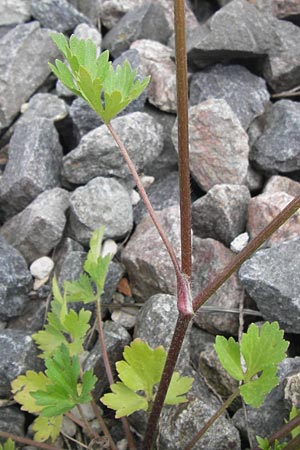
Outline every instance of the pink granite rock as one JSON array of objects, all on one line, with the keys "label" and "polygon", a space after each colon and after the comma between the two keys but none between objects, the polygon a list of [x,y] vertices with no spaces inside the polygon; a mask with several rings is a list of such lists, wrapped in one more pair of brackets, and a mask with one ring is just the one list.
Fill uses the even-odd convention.
[{"label": "pink granite rock", "polygon": [[284,192],[292,196],[296,196],[300,195],[300,183],[291,179],[290,178],[278,175],[274,175],[269,179],[264,188],[263,192],[268,193],[280,192]]}]

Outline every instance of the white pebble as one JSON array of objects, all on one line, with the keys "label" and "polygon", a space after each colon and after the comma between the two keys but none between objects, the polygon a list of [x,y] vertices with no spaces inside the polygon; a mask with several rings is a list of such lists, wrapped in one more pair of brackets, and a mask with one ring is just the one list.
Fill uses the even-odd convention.
[{"label": "white pebble", "polygon": [[132,190],[131,193],[131,202],[133,206],[136,206],[139,202],[141,199],[140,195],[136,190]]},{"label": "white pebble", "polygon": [[233,252],[238,253],[244,249],[248,243],[249,239],[249,234],[246,232],[239,235],[231,242],[230,247],[230,248]]},{"label": "white pebble", "polygon": [[103,244],[101,252],[102,257],[107,256],[105,255],[110,254],[114,256],[117,252],[118,251],[118,247],[115,241],[111,239],[107,239]]},{"label": "white pebble", "polygon": [[49,276],[54,266],[54,263],[52,259],[46,256],[45,256],[35,260],[31,265],[30,267],[30,271],[32,275],[32,276],[40,280]]}]

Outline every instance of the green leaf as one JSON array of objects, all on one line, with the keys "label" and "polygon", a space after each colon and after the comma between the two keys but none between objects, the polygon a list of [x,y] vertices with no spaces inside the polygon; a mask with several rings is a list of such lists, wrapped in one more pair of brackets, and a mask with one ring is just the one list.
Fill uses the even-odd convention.
[{"label": "green leaf", "polygon": [[50,417],[46,417],[38,416],[34,421],[32,425],[32,429],[35,433],[34,436],[34,440],[41,442],[51,439],[53,443],[59,435],[62,427],[63,415],[58,416]]},{"label": "green leaf", "polygon": [[83,342],[87,332],[90,328],[89,321],[91,316],[91,312],[81,309],[78,314],[73,310],[71,309],[66,317],[65,316],[64,326],[71,338],[71,342],[68,345],[69,351],[71,356],[75,355],[79,355],[83,350]]},{"label": "green leaf", "polygon": [[32,335],[32,337],[38,347],[42,352],[42,354],[38,356],[43,359],[47,358],[52,356],[56,349],[62,344],[68,344],[68,343],[63,333],[63,328],[61,323],[54,313],[50,312],[47,316],[48,323],[44,327],[45,329],[38,332]]},{"label": "green leaf", "polygon": [[267,438],[261,438],[260,436],[256,436],[257,444],[258,442],[258,447],[262,450],[270,450],[270,447],[269,442]]},{"label": "green leaf", "polygon": [[64,289],[66,298],[68,302],[80,302],[87,303],[94,302],[96,298],[90,279],[86,274],[80,274],[79,280],[71,281],[73,282],[67,281],[64,282]]},{"label": "green leaf", "polygon": [[117,382],[111,386],[112,393],[106,394],[100,398],[103,404],[116,411],[115,417],[118,418],[125,416],[128,416],[134,412],[139,410],[143,410],[147,411],[148,407],[148,403],[146,399],[140,395],[136,394],[133,390],[129,388],[121,382]]},{"label": "green leaf", "polygon": [[46,377],[45,373],[40,372],[38,373],[28,370],[25,375],[21,375],[11,382],[13,396],[16,402],[22,405],[21,409],[30,413],[38,413],[41,411],[41,407],[37,403],[30,393],[40,390],[45,390],[47,385],[52,382]]},{"label": "green leaf", "polygon": [[6,440],[3,445],[0,442],[0,450],[15,450],[15,442],[11,439],[10,438]]},{"label": "green leaf", "polygon": [[[289,421],[290,421],[297,416],[299,416],[300,418],[300,410],[298,409],[293,405],[289,415]],[[300,426],[298,426],[291,430],[291,433],[292,439],[296,438],[300,433]]]},{"label": "green leaf", "polygon": [[184,395],[192,388],[193,378],[185,376],[186,377],[180,377],[180,374],[178,372],[174,372],[172,376],[171,380],[164,403],[168,405],[173,405],[186,402],[188,398]]},{"label": "green leaf", "polygon": [[239,381],[244,379],[244,374],[242,369],[240,360],[241,358],[239,345],[231,336],[228,340],[222,336],[216,336],[216,340],[214,346],[219,359],[222,365],[227,372],[235,379]]},{"label": "green leaf", "polygon": [[260,406],[263,402],[266,394],[268,394],[274,387],[278,385],[279,381],[276,375],[277,371],[277,366],[270,366],[263,369],[262,373],[257,379],[251,380],[240,386],[240,393],[246,403],[256,408]]}]

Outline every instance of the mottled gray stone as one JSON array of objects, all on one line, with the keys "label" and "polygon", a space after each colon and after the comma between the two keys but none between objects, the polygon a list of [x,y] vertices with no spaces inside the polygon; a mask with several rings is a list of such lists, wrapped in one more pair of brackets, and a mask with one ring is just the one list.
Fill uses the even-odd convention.
[{"label": "mottled gray stone", "polygon": [[144,0],[100,0],[100,11],[101,21],[106,28],[109,29],[113,28],[124,15],[131,10],[141,6],[144,2]]},{"label": "mottled gray stone", "polygon": [[274,175],[267,181],[264,187],[263,192],[268,193],[280,192],[284,192],[290,195],[295,197],[300,195],[300,183],[291,179],[290,178],[278,175]]},{"label": "mottled gray stone", "polygon": [[0,230],[0,234],[4,236],[7,241],[17,249],[18,249],[27,261],[31,262],[39,257],[47,255],[60,241],[63,233],[66,221],[65,212],[69,205],[69,196],[68,192],[60,188],[55,188],[42,193],[29,205],[21,212],[7,221]]},{"label": "mottled gray stone", "polygon": [[[237,335],[239,324],[238,314],[221,311],[225,309],[238,309],[244,297],[243,289],[235,273],[228,279],[206,303],[207,306],[211,306],[221,310],[220,312],[203,311],[199,310],[196,314],[194,320],[197,325],[208,332],[215,334],[222,334]],[[210,238],[202,239],[194,237],[193,242],[193,254],[192,291],[194,296],[200,293],[202,289],[206,287],[226,265],[232,261],[234,254],[221,243]]]},{"label": "mottled gray stone", "polygon": [[300,4],[298,0],[273,0],[273,4],[275,15],[279,18],[284,18],[295,19],[296,17],[300,16]]},{"label": "mottled gray stone", "polygon": [[262,135],[255,141],[251,149],[249,157],[251,162],[257,167],[265,172],[273,174],[279,173],[289,173],[300,169],[300,150],[299,146],[300,134],[300,104],[289,100],[280,100],[274,104],[270,110],[266,113],[265,120],[265,124]]},{"label": "mottled gray stone", "polygon": [[[157,231],[149,217],[145,217],[137,226],[134,232],[122,253],[122,260],[127,270],[134,295],[145,301],[151,296],[158,293],[174,294],[176,291],[176,278],[171,260],[165,248]],[[180,253],[180,228],[179,205],[175,205],[157,212],[157,216],[167,235],[174,249],[176,255],[179,257]]]},{"label": "mottled gray stone", "polygon": [[0,397],[5,398],[9,398],[11,395],[11,381],[15,379],[18,375],[23,374],[28,370],[40,370],[41,366],[40,360],[37,357],[37,350],[31,335],[27,332],[19,330],[14,330],[6,329],[4,330],[0,330],[0,346],[1,350],[0,369]]},{"label": "mottled gray stone", "polygon": [[[124,347],[130,343],[131,337],[125,328],[111,321],[106,321],[104,325],[104,340],[105,342],[109,360],[113,371],[114,378],[116,378],[115,362],[122,360],[123,356]],[[83,365],[84,371],[92,369],[97,378],[97,381],[94,390],[94,394],[95,398],[99,398],[108,388],[109,384],[106,373],[99,341],[97,341],[94,347],[89,354]]]},{"label": "mottled gray stone", "polygon": [[96,128],[102,126],[103,122],[99,115],[87,104],[85,100],[80,97],[76,97],[69,108],[69,113],[73,123],[75,125],[76,133],[78,140],[90,131]]},{"label": "mottled gray stone", "polygon": [[228,61],[239,58],[257,58],[267,54],[273,44],[276,37],[275,32],[270,23],[270,18],[266,15],[260,13],[255,7],[245,0],[234,0],[218,11],[203,25],[194,30],[187,42],[188,62],[195,67],[202,68],[214,63]]},{"label": "mottled gray stone", "polygon": [[17,436],[23,436],[25,429],[25,413],[20,411],[20,409],[15,406],[9,406],[5,407],[0,407],[0,430],[7,431],[5,432],[11,433]]},{"label": "mottled gray stone", "polygon": [[[121,153],[106,126],[104,125],[91,131],[82,138],[78,147],[65,156],[63,160],[63,175],[69,182],[77,184],[82,184],[86,183],[93,178],[99,176],[113,176],[119,178],[131,178],[129,170],[123,159]],[[156,158],[162,150],[163,144],[163,133],[162,126],[155,121],[150,115],[140,112],[136,112],[112,120],[112,125],[119,136],[134,164],[138,172],[142,170],[145,165]]]},{"label": "mottled gray stone", "polygon": [[12,317],[20,315],[23,313],[25,307],[29,300],[28,294],[32,285],[32,278],[30,273],[28,270],[26,262],[20,253],[6,242],[4,238],[0,236],[0,320],[7,320]]},{"label": "mottled gray stone", "polygon": [[[50,285],[44,285],[36,292],[36,296],[33,297],[32,292],[30,301],[26,305],[24,311],[21,316],[15,317],[9,320],[8,325],[8,329],[20,330],[25,331],[32,335],[42,329],[45,323],[45,318],[47,314],[48,303],[51,294]],[[45,295],[43,293],[43,298],[41,298],[40,293],[41,289]]]},{"label": "mottled gray stone", "polygon": [[250,195],[248,189],[244,186],[224,184],[220,184],[212,187],[207,194],[195,201],[192,205],[192,214],[193,230],[196,235],[202,238],[209,237],[220,241],[228,247],[232,240],[245,230],[247,217],[248,204],[250,200]]},{"label": "mottled gray stone", "polygon": [[76,9],[90,19],[90,20],[95,26],[99,26],[99,19],[103,24],[102,20],[101,7],[102,0],[95,0],[91,1],[81,0],[68,0],[68,2],[72,4]]},{"label": "mottled gray stone", "polygon": [[95,28],[86,23],[79,23],[81,24],[77,25],[74,31],[75,36],[79,39],[85,39],[83,40],[91,39],[94,43],[96,45],[98,54],[100,54],[101,50],[102,36],[100,32]]},{"label": "mottled gray stone", "polygon": [[196,105],[210,98],[224,98],[228,104],[239,119],[244,129],[247,129],[254,118],[262,114],[270,97],[265,81],[261,78],[253,74],[243,66],[239,65],[224,65],[219,64],[196,73],[192,77],[190,88],[190,105]]},{"label": "mottled gray stone", "polygon": [[17,26],[3,36],[0,41],[0,66],[1,70],[0,93],[0,130],[6,128],[12,121],[18,113],[22,104],[29,98],[46,79],[50,72],[48,61],[58,55],[58,51],[52,42],[49,35],[49,31],[45,29],[41,29],[38,22],[32,22],[23,24]]},{"label": "mottled gray stone", "polygon": [[28,103],[22,105],[22,112],[23,114],[17,123],[23,122],[25,120],[29,121],[31,120],[35,120],[39,118],[43,118],[51,120],[57,122],[64,119],[68,115],[68,111],[66,103],[55,95],[48,93],[38,93],[31,97]]},{"label": "mottled gray stone", "polygon": [[131,43],[139,39],[150,39],[154,37],[156,41],[166,44],[172,32],[165,15],[165,9],[157,2],[146,2],[140,7],[129,11],[121,19],[105,36],[103,40],[103,47],[109,50],[113,57],[120,56],[122,52],[128,49]]},{"label": "mottled gray stone", "polygon": [[62,149],[59,141],[59,137],[53,122],[49,119],[37,118],[30,121],[25,120],[16,125],[14,133],[10,141],[9,148],[9,159],[2,177],[0,181],[0,195],[1,207],[9,217],[21,211],[33,201],[41,192],[59,186],[60,182],[60,173],[62,158]]},{"label": "mottled gray stone", "polygon": [[73,31],[76,26],[82,22],[86,23],[90,23],[89,19],[81,13],[66,0],[31,0],[31,14],[34,18],[40,22],[43,27],[48,28],[61,32]]},{"label": "mottled gray stone", "polygon": [[298,320],[300,308],[300,283],[298,274],[298,270],[300,261],[300,239],[285,242],[268,249],[260,250],[241,266],[239,273],[240,280],[250,296],[256,303],[265,320],[272,321],[278,321],[281,327],[285,332],[300,333],[300,325]]},{"label": "mottled gray stone", "polygon": [[142,39],[135,42],[130,47],[137,50],[141,59],[141,67],[145,75],[149,75],[151,77],[147,93],[149,102],[163,111],[172,112],[176,112],[177,108],[176,97],[176,67],[174,62],[171,58],[173,51],[168,47],[156,41],[148,39]]},{"label": "mottled gray stone", "polygon": [[204,351],[208,348],[210,348],[210,344],[214,344],[215,340],[215,336],[201,329],[197,325],[193,324],[190,331],[190,356],[192,367],[197,370],[198,366],[199,358],[200,353]]},{"label": "mottled gray stone", "polygon": [[64,281],[73,281],[78,279],[83,270],[83,265],[87,255],[87,253],[84,249],[84,247],[71,238],[67,237],[62,239],[60,243],[56,249],[53,257],[55,261],[55,274],[59,286],[62,290],[63,288]]},{"label": "mottled gray stone", "polygon": [[[168,207],[179,204],[179,183],[178,172],[172,172],[157,182],[154,182],[147,191],[147,194],[155,211],[159,211]],[[134,220],[136,224],[140,222],[148,213],[145,206],[142,199],[134,209]]]},{"label": "mottled gray stone", "polygon": [[0,27],[10,25],[15,25],[24,22],[28,21],[30,19],[31,11],[30,6],[31,0],[5,0],[0,3]]},{"label": "mottled gray stone", "polygon": [[105,226],[104,236],[107,238],[120,239],[124,238],[131,230],[133,222],[133,215],[130,197],[128,192],[117,180],[110,178],[96,177],[84,186],[76,189],[72,194],[70,198],[69,225],[69,235],[84,245],[88,245],[92,232],[101,225]]},{"label": "mottled gray stone", "polygon": [[[197,183],[203,190],[207,191],[216,184],[246,184],[248,167],[249,167],[248,156],[248,138],[246,133],[236,116],[225,100],[221,99],[210,99],[198,105],[189,108],[189,121],[190,167],[192,175]],[[177,148],[177,122],[172,131],[172,136],[175,147]]]}]

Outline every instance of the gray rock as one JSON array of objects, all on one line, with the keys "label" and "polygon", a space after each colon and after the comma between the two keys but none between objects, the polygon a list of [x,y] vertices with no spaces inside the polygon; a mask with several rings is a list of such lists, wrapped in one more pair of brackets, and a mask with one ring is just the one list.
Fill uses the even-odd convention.
[{"label": "gray rock", "polygon": [[128,191],[116,180],[112,178],[97,177],[90,181],[86,186],[77,188],[72,194],[70,198],[69,225],[69,232],[71,236],[84,245],[88,245],[92,232],[101,225],[105,226],[105,237],[116,239],[122,239],[131,230],[133,223],[133,217],[131,201]]},{"label": "gray rock", "polygon": [[86,23],[90,23],[89,19],[82,14],[67,1],[65,0],[31,0],[31,14],[35,19],[39,21],[44,28],[49,28],[56,31],[60,32],[64,32],[73,31],[76,26],[82,22]]},{"label": "gray rock", "polygon": [[30,0],[6,0],[0,4],[0,27],[10,25],[15,25],[24,22],[29,21],[31,13],[30,6]]},{"label": "gray rock", "polygon": [[0,130],[8,127],[18,113],[22,104],[33,94],[46,79],[51,71],[48,65],[48,60],[54,58],[58,55],[58,51],[52,42],[49,35],[49,31],[45,29],[41,29],[38,22],[32,22],[23,24],[17,26],[3,36],[0,41],[0,64],[1,70],[0,95]]},{"label": "gray rock", "polygon": [[[35,293],[37,294],[34,298],[31,292],[30,301],[26,305],[24,311],[20,316],[10,319],[8,324],[8,328],[14,330],[21,330],[30,334],[36,333],[42,329],[45,323],[45,319],[47,312],[48,304],[50,297],[51,293],[49,285],[44,285]],[[40,291],[46,292],[41,299]]]},{"label": "gray rock", "polygon": [[76,136],[78,140],[90,131],[94,129],[103,125],[103,122],[99,115],[87,104],[85,100],[80,97],[76,97],[69,108],[69,113],[76,130]]},{"label": "gray rock", "polygon": [[102,0],[95,0],[91,2],[87,2],[86,0],[68,0],[68,2],[72,4],[76,9],[90,19],[90,20],[95,26],[99,26],[99,21],[101,17],[101,21],[103,24],[102,20],[101,7]]},{"label": "gray rock", "polygon": [[300,5],[298,1],[299,0],[273,0],[273,6],[276,17],[281,18],[285,18],[294,19],[299,18],[300,14]]},{"label": "gray rock", "polygon": [[283,192],[287,193],[287,194],[295,197],[300,195],[300,183],[291,179],[290,178],[278,175],[274,175],[267,181],[264,187],[263,192],[266,193]]},{"label": "gray rock", "polygon": [[31,262],[39,257],[47,255],[60,241],[63,233],[66,221],[65,212],[69,205],[69,196],[68,192],[60,188],[55,188],[42,193],[28,206],[21,212],[7,221],[0,230],[0,235],[3,235],[8,242],[20,251],[20,252],[28,262]]},{"label": "gray rock", "polygon": [[36,117],[33,121],[23,121],[16,126],[9,145],[9,159],[0,182],[0,195],[1,207],[9,217],[21,211],[33,201],[38,195],[46,190],[59,186],[60,182],[60,173],[62,158],[62,148],[59,142],[59,137],[53,122],[49,119],[39,118]]},{"label": "gray rock", "polygon": [[23,374],[28,370],[40,370],[42,365],[37,357],[37,350],[31,335],[27,332],[19,330],[14,330],[6,329],[4,330],[0,330],[0,345],[1,349],[0,372],[0,394],[1,398],[10,398],[11,394],[11,381],[21,374]]},{"label": "gray rock", "polygon": [[267,55],[276,37],[275,32],[271,25],[270,17],[259,12],[255,7],[245,0],[234,0],[218,11],[203,25],[194,30],[187,42],[188,62],[195,67],[200,69],[209,65],[220,62],[224,62],[239,58],[257,58],[264,55]]},{"label": "gray rock", "polygon": [[241,266],[239,273],[240,280],[250,296],[256,303],[265,320],[272,321],[278,321],[280,326],[285,332],[300,333],[300,326],[298,318],[300,307],[300,284],[298,274],[299,260],[300,240],[298,239],[282,243],[271,248],[259,251]]},{"label": "gray rock", "polygon": [[122,0],[122,3],[118,0],[100,0],[100,13],[101,21],[106,28],[109,29],[113,28],[125,14],[131,10],[133,10],[138,7],[142,6],[145,0]]},{"label": "gray rock", "polygon": [[151,77],[147,92],[149,102],[163,111],[172,112],[176,112],[177,108],[176,95],[176,66],[174,62],[171,58],[173,51],[168,47],[156,41],[148,39],[142,39],[135,42],[130,47],[137,50],[141,59],[141,64],[143,72]]},{"label": "gray rock", "polygon": [[300,105],[290,100],[280,100],[272,106],[272,108],[266,113],[265,124],[262,135],[255,141],[250,151],[249,160],[257,167],[261,170],[270,174],[295,172],[300,169],[300,151],[299,147],[300,131]]},{"label": "gray rock", "polygon": [[[203,190],[207,191],[216,184],[246,184],[247,174],[249,165],[248,158],[248,137],[237,118],[224,99],[210,99],[198,105],[189,108],[189,128],[190,134],[189,138],[190,150],[190,167],[192,175],[197,183]],[[172,136],[175,147],[177,147],[177,124],[173,127]]]},{"label": "gray rock", "polygon": [[[122,253],[122,261],[124,264],[130,280],[130,284],[134,295],[145,301],[151,296],[158,293],[174,294],[176,291],[176,278],[170,258],[155,227],[154,226],[150,217],[145,217],[137,226],[134,232]],[[180,228],[179,205],[175,205],[157,212],[157,216],[167,235],[174,249],[176,255],[180,255]]]},{"label": "gray rock", "polygon": [[149,2],[145,2],[142,6],[128,12],[121,19],[105,36],[103,40],[103,47],[109,50],[112,56],[115,57],[120,56],[122,52],[128,49],[131,43],[139,39],[150,39],[154,36],[156,41],[166,44],[172,32],[165,16],[164,8],[157,2],[153,3]]},{"label": "gray rock", "polygon": [[198,366],[199,360],[199,355],[204,351],[210,347],[212,343],[213,345],[215,341],[215,336],[201,329],[197,325],[193,324],[190,331],[190,356],[192,367],[197,370]]},{"label": "gray rock", "polygon": [[[239,324],[238,314],[226,312],[223,310],[230,309],[238,309],[244,297],[243,290],[236,274],[233,274],[204,305],[213,307],[220,310],[219,312],[204,311],[198,310],[194,319],[195,323],[201,328],[213,334],[220,334],[237,335]],[[225,266],[231,262],[234,254],[221,243],[212,239],[201,239],[194,236],[193,243],[193,254],[192,291],[194,296],[199,294],[203,288],[205,288]]]},{"label": "gray rock", "polygon": [[207,194],[195,201],[192,205],[192,214],[193,230],[196,236],[203,238],[209,237],[220,241],[228,247],[232,240],[245,230],[247,217],[248,204],[250,200],[250,195],[248,189],[244,186],[221,184],[212,187]]},{"label": "gray rock", "polygon": [[15,406],[9,406],[5,407],[0,407],[0,430],[4,430],[9,433],[11,433],[17,436],[24,436],[26,418],[25,417],[25,413],[20,411],[20,409]]},{"label": "gray rock", "polygon": [[6,243],[5,239],[0,236],[0,320],[7,320],[12,317],[18,316],[22,314],[26,305],[29,301],[28,294],[32,286],[32,278],[30,273],[28,270],[26,262],[21,254],[11,246]]},{"label": "gray rock", "polygon": [[[104,125],[91,131],[81,139],[80,145],[63,158],[63,175],[69,182],[77,184],[83,184],[98,176],[113,176],[119,178],[131,178],[129,171],[117,146],[106,126]],[[140,112],[136,112],[112,120],[112,125],[119,136],[130,156],[138,172],[142,170],[145,165],[156,158],[160,154],[163,144],[163,132],[162,128],[150,115]]]},{"label": "gray rock", "polygon": [[26,121],[35,120],[41,118],[52,120],[53,122],[57,122],[64,119],[68,115],[68,111],[66,103],[55,95],[48,93],[38,93],[31,97],[28,103],[22,105],[22,112],[23,114],[17,123],[23,122],[23,120],[28,120]]},{"label": "gray rock", "polygon": [[[123,359],[123,353],[124,347],[130,343],[131,337],[125,328],[111,321],[106,321],[104,325],[104,337],[109,359],[115,380],[117,377],[115,367],[115,363]],[[83,364],[84,371],[92,369],[97,378],[97,381],[94,390],[94,397],[98,398],[108,389],[109,385],[107,378],[99,341],[97,341],[94,347]]]},{"label": "gray rock", "polygon": [[190,87],[190,105],[196,105],[210,98],[221,98],[225,100],[239,119],[244,129],[246,130],[254,118],[262,114],[270,97],[265,81],[261,78],[254,75],[244,67],[239,65],[226,65],[217,64],[217,65],[193,74]]},{"label": "gray rock", "polygon": [[62,290],[64,281],[73,281],[79,278],[80,274],[83,270],[83,264],[86,258],[87,253],[84,249],[84,247],[74,240],[68,237],[64,237],[61,241],[55,250],[53,257],[55,264],[55,274],[59,286]]},{"label": "gray rock", "polygon": [[[147,194],[155,211],[159,211],[168,207],[179,204],[179,183],[178,172],[172,172],[164,178],[155,183],[147,190]],[[142,200],[141,200],[134,209],[134,220],[136,224],[140,223],[141,221],[148,213],[144,204]]]},{"label": "gray rock", "polygon": [[[102,36],[100,32],[95,28],[91,26],[86,23],[79,23],[81,24],[77,25],[74,31],[75,37],[76,35],[78,39],[83,39],[85,40],[90,39],[93,41],[97,48],[98,54],[100,54],[101,50]],[[95,17],[94,16],[93,21],[95,21]]]}]

